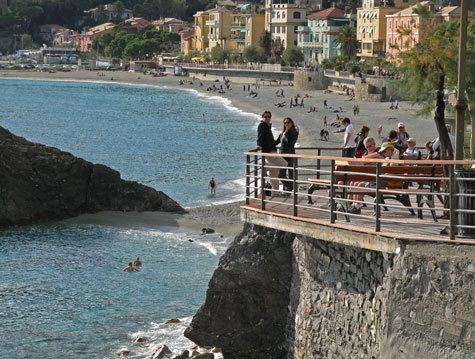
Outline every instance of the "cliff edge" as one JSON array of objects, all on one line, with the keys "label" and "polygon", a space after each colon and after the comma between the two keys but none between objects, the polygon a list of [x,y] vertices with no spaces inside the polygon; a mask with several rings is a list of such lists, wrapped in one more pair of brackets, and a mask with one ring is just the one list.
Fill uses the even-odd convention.
[{"label": "cliff edge", "polygon": [[21,137],[16,136],[0,126],[0,225],[8,225],[27,224],[42,221],[64,219],[86,213],[94,213],[105,210],[120,211],[153,211],[186,212],[179,204],[162,192],[132,181],[125,181],[120,178],[120,173],[106,166],[89,162],[57,149],[28,141]]}]

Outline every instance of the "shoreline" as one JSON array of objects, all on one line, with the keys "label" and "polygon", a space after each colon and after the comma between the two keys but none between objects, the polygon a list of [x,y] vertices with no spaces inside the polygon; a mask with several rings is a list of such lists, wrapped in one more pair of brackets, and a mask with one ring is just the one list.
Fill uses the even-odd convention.
[{"label": "shoreline", "polygon": [[[428,120],[411,116],[412,107],[406,102],[400,102],[399,110],[389,110],[389,102],[375,103],[356,101],[349,101],[347,96],[331,93],[326,94],[321,91],[299,91],[292,87],[284,86],[263,86],[256,89],[254,85],[250,87],[259,93],[257,98],[251,98],[243,88],[244,84],[235,84],[231,82],[231,90],[223,94],[205,91],[214,84],[220,86],[222,82],[199,80],[190,85],[190,77],[176,77],[172,75],[161,77],[154,77],[140,73],[124,72],[111,72],[79,71],[50,73],[32,71],[2,70],[0,74],[0,80],[25,80],[94,83],[128,86],[142,86],[173,90],[184,90],[211,102],[213,98],[221,98],[222,105],[232,111],[239,112],[246,116],[255,116],[257,123],[263,110],[269,110],[273,113],[274,133],[280,131],[280,124],[283,118],[291,116],[300,129],[298,147],[340,147],[343,140],[343,135],[330,134],[330,140],[326,142],[319,141],[323,115],[327,116],[329,125],[337,115],[350,118],[356,131],[363,123],[374,130],[370,135],[376,135],[376,128],[383,124],[383,135],[390,129],[395,129],[398,122],[404,122],[409,133],[417,139],[419,146],[436,137],[435,125]],[[240,201],[222,204],[211,204],[206,206],[187,208],[188,214],[179,215],[162,212],[133,212],[125,213],[101,212],[97,214],[87,214],[66,220],[68,222],[78,223],[101,224],[113,226],[127,226],[176,227],[200,231],[204,227],[208,227],[225,236],[234,236],[240,233],[244,224],[240,222],[239,207]],[[311,96],[304,99],[304,107],[288,107],[289,98],[298,94]],[[360,116],[353,116],[352,109],[355,104],[359,104],[361,111]],[[275,93],[277,89],[283,89],[285,98],[276,97]],[[273,105],[285,100],[288,106],[279,108]],[[308,112],[308,106],[316,106],[317,112]],[[328,101],[329,109],[323,109],[323,99]],[[185,84],[179,86],[179,80],[187,79]],[[343,113],[336,113],[334,109],[343,108]],[[427,129],[429,123],[432,123],[432,131]],[[99,77],[99,73],[107,75]],[[201,81],[204,86],[198,86]]]}]

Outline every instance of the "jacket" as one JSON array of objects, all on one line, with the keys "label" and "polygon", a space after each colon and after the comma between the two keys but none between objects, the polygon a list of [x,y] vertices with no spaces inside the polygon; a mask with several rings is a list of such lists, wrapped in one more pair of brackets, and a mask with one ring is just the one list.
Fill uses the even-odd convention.
[{"label": "jacket", "polygon": [[262,152],[267,153],[274,152],[278,149],[276,149],[276,145],[278,142],[274,140],[273,134],[270,125],[269,127],[265,121],[261,121],[259,125],[258,124],[257,145],[262,148]]},{"label": "jacket", "polygon": [[278,141],[277,139],[278,144],[280,141],[281,145],[280,152],[284,154],[286,153],[289,154],[295,154],[295,145],[297,141],[299,134],[299,133],[295,127],[291,127],[291,129],[287,132],[283,131],[280,135]]}]

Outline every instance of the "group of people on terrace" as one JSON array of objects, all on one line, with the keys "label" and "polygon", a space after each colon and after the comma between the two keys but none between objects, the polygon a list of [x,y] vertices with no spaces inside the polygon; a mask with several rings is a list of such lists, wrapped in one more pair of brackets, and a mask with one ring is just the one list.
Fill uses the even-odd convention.
[{"label": "group of people on terrace", "polygon": [[[370,128],[364,125],[360,127],[359,133],[356,134],[350,119],[346,117],[339,121],[341,127],[333,133],[344,133],[344,142],[342,146],[342,156],[348,158],[387,159],[404,159],[408,160],[435,159],[439,158],[440,144],[439,137],[425,144],[426,154],[422,154],[417,145],[416,139],[410,136],[407,131],[404,123],[399,122],[396,129],[390,130],[386,136],[382,135],[382,126],[378,126],[376,138],[369,136]],[[258,127],[257,146],[253,151],[261,151],[265,153],[277,153],[277,147],[280,143],[280,154],[295,154],[295,147],[299,134],[299,128],[290,117],[284,117],[282,129],[276,140],[273,135],[271,121],[272,115],[270,111],[263,111],[262,120]],[[289,196],[293,188],[293,157],[265,156],[265,165],[269,166],[268,170],[270,178],[265,195],[280,196]],[[360,213],[359,201],[363,199],[355,195],[355,201],[347,211],[351,213]],[[446,125],[453,148],[456,140],[451,133],[451,125]],[[354,186],[366,186],[368,183],[355,183]],[[279,191],[279,184],[281,180],[284,191]],[[377,141],[382,141],[378,148]],[[274,168],[272,167],[286,167],[284,168]]]}]

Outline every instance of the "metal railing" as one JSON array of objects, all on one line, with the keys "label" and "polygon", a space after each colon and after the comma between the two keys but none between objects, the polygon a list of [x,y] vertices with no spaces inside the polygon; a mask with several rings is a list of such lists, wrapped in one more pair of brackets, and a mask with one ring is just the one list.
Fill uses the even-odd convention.
[{"label": "metal railing", "polygon": [[[456,166],[471,167],[475,165],[475,161],[458,161],[361,159],[330,156],[322,156],[322,152],[341,150],[340,148],[315,148],[298,148],[299,154],[282,154],[245,151],[246,160],[245,189],[246,204],[264,210],[269,209],[276,212],[301,218],[317,219],[332,225],[340,218],[339,222],[352,227],[366,230],[370,229],[376,233],[394,234],[394,237],[420,237],[436,239],[448,235],[453,241],[458,233],[467,238],[475,239],[475,176],[457,176]],[[287,166],[271,164],[271,157],[286,158]],[[279,182],[282,188],[270,188],[268,183],[273,180]],[[361,211],[350,210],[350,204],[365,210]],[[293,175],[284,177],[285,172]],[[415,199],[416,205],[411,204]],[[393,199],[400,203],[393,203]]]}]

